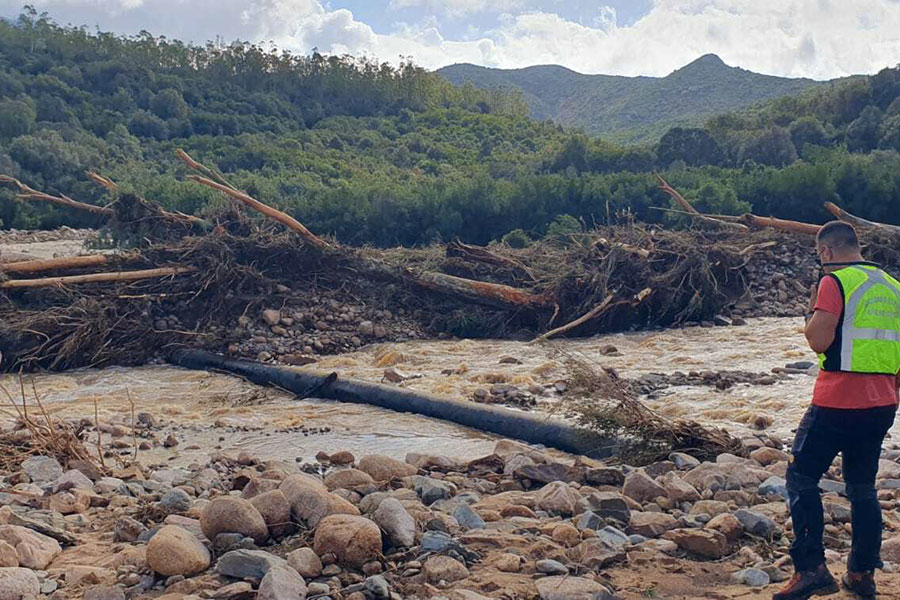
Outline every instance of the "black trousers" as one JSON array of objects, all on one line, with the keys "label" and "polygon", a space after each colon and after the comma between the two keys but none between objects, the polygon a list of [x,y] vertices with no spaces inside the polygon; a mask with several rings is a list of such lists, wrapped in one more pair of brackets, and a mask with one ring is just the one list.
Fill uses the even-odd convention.
[{"label": "black trousers", "polygon": [[852,545],[847,567],[854,572],[870,571],[881,566],[880,556],[882,523],[881,507],[877,499],[875,483],[883,440],[894,421],[896,406],[856,410],[835,409],[811,406],[803,418],[797,431],[792,450],[792,460],[787,471],[787,488],[795,538],[791,548],[791,554],[796,571],[812,571],[825,562],[823,541],[824,519],[819,482],[839,451],[842,455],[842,467],[847,496],[851,502]]}]

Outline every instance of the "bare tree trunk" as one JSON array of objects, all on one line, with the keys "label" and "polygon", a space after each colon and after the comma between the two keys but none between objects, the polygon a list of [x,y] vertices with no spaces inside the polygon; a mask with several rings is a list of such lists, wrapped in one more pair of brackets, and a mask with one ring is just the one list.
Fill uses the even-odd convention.
[{"label": "bare tree trunk", "polygon": [[880,223],[867,220],[853,215],[830,202],[826,202],[824,205],[829,212],[839,219],[850,224],[859,229],[869,229],[886,233],[892,236],[900,236],[900,226]]},{"label": "bare tree trunk", "polygon": [[779,219],[772,217],[762,217],[748,213],[742,216],[742,220],[750,227],[769,228],[773,228],[779,230],[812,235],[816,235],[822,226],[817,225],[788,220]]},{"label": "bare tree trunk", "polygon": [[37,279],[11,280],[0,282],[0,288],[8,289],[19,288],[60,287],[67,285],[103,282],[119,282],[139,280],[177,275],[183,273],[194,271],[195,267],[166,267],[144,270],[103,273],[95,273],[82,275],[66,276]]},{"label": "bare tree trunk", "polygon": [[35,273],[39,272],[72,269],[104,265],[109,262],[109,258],[105,255],[90,255],[88,256],[82,256],[41,260],[31,260],[7,263],[0,263],[0,271],[8,273]]}]

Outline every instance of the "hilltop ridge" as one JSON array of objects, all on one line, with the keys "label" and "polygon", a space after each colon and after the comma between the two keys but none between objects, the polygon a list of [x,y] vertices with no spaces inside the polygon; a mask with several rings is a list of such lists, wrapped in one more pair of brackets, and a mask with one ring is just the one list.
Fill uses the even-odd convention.
[{"label": "hilltop ridge", "polygon": [[826,84],[809,79],[794,79],[760,74],[728,65],[716,54],[706,54],[664,77],[599,75],[582,74],[560,65],[544,65],[515,69],[496,69],[467,64],[450,65],[435,72],[457,85],[469,82],[479,88],[508,88],[519,89],[535,118],[574,127],[618,141],[636,143],[656,141],[665,131],[674,126],[699,125],[712,115],[747,107],[761,101],[792,94]]}]

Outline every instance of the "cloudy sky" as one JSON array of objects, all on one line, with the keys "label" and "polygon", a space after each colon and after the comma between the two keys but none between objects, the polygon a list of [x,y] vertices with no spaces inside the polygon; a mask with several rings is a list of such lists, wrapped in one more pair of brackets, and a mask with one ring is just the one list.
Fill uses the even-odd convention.
[{"label": "cloudy sky", "polygon": [[[726,63],[762,73],[823,79],[858,73],[869,73],[900,63],[900,0],[246,0],[30,0],[40,10],[46,10],[57,21],[128,34],[146,30],[154,34],[201,43],[213,39],[270,42],[282,48],[308,53],[313,47],[325,52],[363,54],[395,63],[405,56],[430,69],[463,61],[492,67],[513,68],[537,64],[560,64],[584,73],[663,76],[705,53],[717,53]],[[0,16],[15,17],[21,10],[24,0],[0,0]]]}]

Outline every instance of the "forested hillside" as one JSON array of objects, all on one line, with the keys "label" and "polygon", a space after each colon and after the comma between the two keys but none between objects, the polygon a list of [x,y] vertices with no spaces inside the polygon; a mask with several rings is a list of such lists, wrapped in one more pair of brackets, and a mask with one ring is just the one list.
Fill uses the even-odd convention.
[{"label": "forested hillside", "polygon": [[[521,95],[453,86],[438,76],[411,65],[395,67],[347,58],[278,54],[247,44],[195,47],[147,35],[127,38],[58,25],[29,11],[15,23],[0,22],[0,171],[39,189],[94,203],[109,201],[103,190],[83,177],[90,168],[172,209],[199,214],[224,201],[212,192],[180,179],[184,172],[173,151],[181,146],[202,162],[217,165],[235,185],[297,217],[319,234],[333,234],[346,243],[417,244],[456,237],[483,244],[520,229],[511,241],[633,217],[649,221],[678,219],[650,207],[668,206],[668,199],[656,186],[652,171],[658,170],[703,210],[734,213],[745,211],[813,221],[826,219],[821,203],[829,199],[862,216],[898,224],[900,214],[900,69],[886,69],[876,76],[835,84],[744,112],[725,114],[698,128],[672,128],[656,145],[622,146],[529,118]],[[91,224],[89,218],[54,207],[16,202],[12,190],[0,189],[0,219],[5,227],[46,227]]]},{"label": "forested hillside", "polygon": [[655,142],[670,128],[676,126],[700,126],[709,116],[747,107],[760,101],[797,93],[824,84],[807,79],[792,79],[763,75],[726,65],[717,55],[708,54],[664,77],[629,77],[602,75],[584,75],[556,65],[535,66],[519,69],[492,69],[469,64],[457,64],[440,69],[436,72],[458,86],[469,82],[481,89],[503,89],[521,90],[534,118],[551,121],[612,140],[630,143]]}]

